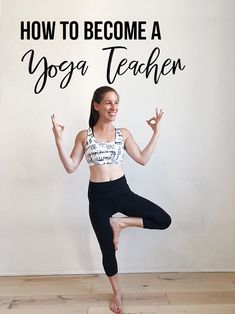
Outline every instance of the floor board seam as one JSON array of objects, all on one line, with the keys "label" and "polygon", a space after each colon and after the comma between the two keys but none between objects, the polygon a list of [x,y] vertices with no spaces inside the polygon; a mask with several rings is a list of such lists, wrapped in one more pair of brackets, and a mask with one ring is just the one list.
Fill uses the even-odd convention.
[{"label": "floor board seam", "polygon": [[170,303],[167,292],[165,292],[166,300],[167,298],[168,305],[170,305]]}]

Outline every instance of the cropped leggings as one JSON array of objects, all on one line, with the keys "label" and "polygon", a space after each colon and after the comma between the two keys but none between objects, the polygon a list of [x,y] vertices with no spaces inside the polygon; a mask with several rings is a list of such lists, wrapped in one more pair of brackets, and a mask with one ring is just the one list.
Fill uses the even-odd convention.
[{"label": "cropped leggings", "polygon": [[89,208],[89,212],[90,220],[99,243],[102,254],[102,261],[105,272],[107,276],[114,276],[118,271],[116,256],[113,240],[113,232],[110,223],[110,217],[118,212],[122,213],[127,216],[143,218],[143,227],[147,229],[167,229],[171,223],[171,218],[162,208],[150,201],[132,192],[127,183],[125,175],[115,180],[104,182],[89,182],[88,190]]}]

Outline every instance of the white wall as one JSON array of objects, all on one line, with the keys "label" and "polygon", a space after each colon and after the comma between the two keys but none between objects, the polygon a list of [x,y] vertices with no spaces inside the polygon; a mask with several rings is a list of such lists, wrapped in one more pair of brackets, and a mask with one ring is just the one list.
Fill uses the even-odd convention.
[{"label": "white wall", "polygon": [[[118,256],[119,272],[178,271],[234,271],[235,203],[234,189],[235,185],[234,160],[235,155],[234,126],[235,113],[234,100],[234,0],[201,1],[123,1],[55,1],[4,0],[2,4],[2,38],[1,59],[2,85],[0,127],[1,152],[0,201],[0,275],[94,273],[102,273],[101,254],[88,215],[87,187],[89,174],[85,159],[74,175],[67,175],[59,160],[51,128],[50,114],[54,113],[59,121],[65,125],[64,143],[68,152],[72,149],[77,132],[87,127],[91,96],[95,88],[108,84],[105,77],[106,55],[102,48],[117,44],[128,46],[127,57],[144,61],[155,46],[161,47],[161,62],[169,57],[173,59],[181,58],[186,67],[184,71],[163,77],[156,86],[150,78],[134,77],[130,73],[117,79],[113,87],[117,89],[121,97],[120,113],[116,125],[129,128],[140,146],[144,147],[151,135],[151,131],[144,121],[152,116],[156,105],[161,106],[165,112],[161,125],[161,133],[156,151],[146,168],[139,166],[126,156],[124,167],[129,184],[135,192],[154,201],[168,211],[173,221],[171,227],[165,231],[143,230],[136,228],[125,229],[121,235]],[[98,41],[70,40],[64,41],[59,38],[53,41],[19,40],[20,20],[95,20],[146,20],[149,26],[155,19],[160,22],[162,41]],[[20,61],[24,53],[33,47],[38,58],[45,55],[50,62],[75,61],[85,57],[90,65],[89,73],[81,78],[77,72],[68,87],[63,90],[59,88],[60,76],[49,80],[42,93],[35,95],[33,89],[38,74],[31,75],[27,74],[27,64]]]}]

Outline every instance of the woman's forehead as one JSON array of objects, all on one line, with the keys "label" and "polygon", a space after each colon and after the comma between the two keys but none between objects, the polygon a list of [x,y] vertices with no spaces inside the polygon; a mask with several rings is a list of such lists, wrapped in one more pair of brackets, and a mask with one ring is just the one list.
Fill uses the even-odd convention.
[{"label": "woman's forehead", "polygon": [[103,101],[112,100],[118,100],[118,97],[116,93],[112,91],[105,93],[104,98],[103,96]]}]

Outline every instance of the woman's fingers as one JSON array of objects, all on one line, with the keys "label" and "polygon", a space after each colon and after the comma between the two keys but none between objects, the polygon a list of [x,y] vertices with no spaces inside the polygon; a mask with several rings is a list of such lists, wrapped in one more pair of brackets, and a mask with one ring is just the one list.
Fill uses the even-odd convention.
[{"label": "woman's fingers", "polygon": [[55,127],[56,122],[55,124],[55,118],[54,113],[51,117],[52,123]]},{"label": "woman's fingers", "polygon": [[159,114],[157,109],[156,107],[156,118],[159,122],[161,118],[164,113],[162,109],[160,109]]},{"label": "woman's fingers", "polygon": [[55,115],[53,114],[51,117],[53,125],[55,128],[58,127],[59,127],[64,130],[64,125],[58,124],[55,119]]},{"label": "woman's fingers", "polygon": [[152,117],[148,120],[145,121],[149,122],[153,120],[157,118],[154,116]]},{"label": "woman's fingers", "polygon": [[58,124],[56,121],[54,113],[51,117],[53,125],[55,128],[59,125]]},{"label": "woman's fingers", "polygon": [[150,118],[152,119],[147,120],[147,121],[149,125],[153,125],[156,124],[156,118],[154,117]]},{"label": "woman's fingers", "polygon": [[158,114],[158,110],[156,106],[156,117],[160,116],[160,118],[163,114],[164,113],[162,109],[161,108]]}]

